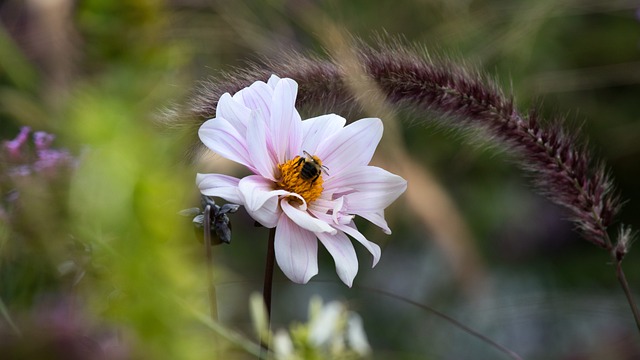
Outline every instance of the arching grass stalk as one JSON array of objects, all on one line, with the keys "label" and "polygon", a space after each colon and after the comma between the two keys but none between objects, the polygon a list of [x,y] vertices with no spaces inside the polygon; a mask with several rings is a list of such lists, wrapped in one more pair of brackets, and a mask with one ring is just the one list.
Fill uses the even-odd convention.
[{"label": "arching grass stalk", "polygon": [[503,353],[515,360],[522,360],[522,358],[515,352],[503,346],[486,336],[453,318],[429,306],[395,294],[379,289],[362,286],[358,286],[359,289],[365,290],[383,295],[404,302],[428,312],[448,322],[459,329],[482,341],[490,346]]},{"label": "arching grass stalk", "polygon": [[[377,50],[360,43],[352,47],[366,74],[378,87],[390,104],[412,111],[425,120],[427,115],[435,115],[443,125],[463,130],[480,130],[471,134],[488,137],[512,154],[515,162],[528,173],[539,192],[555,203],[567,208],[571,220],[583,238],[608,252],[615,266],[617,277],[630,306],[640,332],[640,316],[620,263],[628,251],[630,241],[629,228],[622,226],[615,244],[610,238],[608,232],[621,205],[620,197],[613,191],[613,183],[602,162],[595,160],[577,134],[564,128],[562,118],[542,119],[534,108],[523,113],[516,108],[513,97],[505,95],[496,84],[483,75],[447,61],[435,61],[419,50],[398,45],[382,45]],[[361,110],[355,96],[349,89],[347,68],[334,59],[320,59],[293,53],[283,58],[224,74],[204,84],[182,118],[171,117],[171,125],[184,125],[193,130],[215,115],[217,101],[224,92],[234,93],[257,80],[266,81],[271,74],[294,79],[299,85],[297,107],[310,110],[321,109],[323,113],[334,111],[342,113]]]}]

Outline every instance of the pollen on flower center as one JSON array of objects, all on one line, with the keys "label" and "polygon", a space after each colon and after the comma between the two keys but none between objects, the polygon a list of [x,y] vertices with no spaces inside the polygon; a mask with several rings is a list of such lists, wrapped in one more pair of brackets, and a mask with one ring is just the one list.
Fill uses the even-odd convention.
[{"label": "pollen on flower center", "polygon": [[281,174],[280,179],[277,183],[278,188],[295,193],[303,197],[308,204],[319,198],[323,191],[322,164],[321,160],[315,156],[310,156],[307,158],[296,156],[295,158],[278,165]]}]

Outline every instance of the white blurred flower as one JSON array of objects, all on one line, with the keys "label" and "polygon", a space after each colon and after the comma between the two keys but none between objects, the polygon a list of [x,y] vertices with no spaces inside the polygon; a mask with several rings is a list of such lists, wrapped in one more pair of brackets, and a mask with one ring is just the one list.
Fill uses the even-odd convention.
[{"label": "white blurred flower", "polygon": [[288,333],[284,330],[280,329],[276,333],[273,339],[273,350],[275,354],[275,358],[279,360],[285,360],[296,359],[295,351],[293,343]]},{"label": "white blurred flower", "polygon": [[338,360],[343,359],[358,359],[367,358],[372,352],[363,327],[362,320],[359,315],[348,310],[342,302],[334,301],[324,304],[319,297],[312,298],[309,307],[309,321],[305,324],[293,324],[288,332],[281,329],[277,330],[274,336],[270,335],[265,322],[266,316],[261,295],[256,293],[251,296],[251,315],[259,337],[263,340],[268,339],[264,343],[270,343],[276,360],[330,359]]},{"label": "white blurred flower", "polygon": [[350,287],[358,270],[358,263],[355,250],[347,235],[353,237],[372,253],[374,267],[380,257],[380,247],[369,241],[357,230],[353,218],[358,215],[381,227],[386,234],[391,233],[384,218],[384,210],[404,192],[407,185],[404,179],[380,168],[368,165],[381,138],[383,127],[380,119],[370,118],[360,120],[346,126],[346,119],[334,114],[324,115],[302,121],[295,107],[297,84],[294,80],[272,76],[267,83],[259,81],[233,95],[226,93],[219,99],[215,118],[204,122],[199,131],[200,140],[211,150],[222,156],[245,166],[252,174],[241,179],[221,174],[198,174],[196,181],[203,195],[220,197],[234,204],[242,204],[253,218],[268,229],[276,227],[275,238],[276,261],[287,277],[297,283],[306,283],[318,272],[317,255],[317,239],[325,246],[334,259],[339,278]]},{"label": "white blurred flower", "polygon": [[340,302],[334,301],[324,306],[319,313],[313,315],[309,325],[309,339],[314,345],[319,346],[329,343],[332,339],[332,335],[336,334],[343,325],[339,321],[346,310]]},{"label": "white blurred flower", "polygon": [[365,356],[371,353],[371,348],[370,346],[364,330],[362,318],[356,313],[350,311],[347,326],[347,332],[346,336],[349,346],[357,353],[362,356]]}]

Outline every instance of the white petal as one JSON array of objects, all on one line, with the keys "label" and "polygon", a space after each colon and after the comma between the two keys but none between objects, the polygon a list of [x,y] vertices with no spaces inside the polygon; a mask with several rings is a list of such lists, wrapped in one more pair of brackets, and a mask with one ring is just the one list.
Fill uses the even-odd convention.
[{"label": "white petal", "polygon": [[261,119],[254,118],[254,120],[247,130],[247,143],[250,157],[253,165],[257,171],[261,176],[274,182],[276,181],[274,175],[277,165],[273,156],[272,155],[267,142],[270,135],[269,131],[266,127],[265,122]]},{"label": "white petal", "polygon": [[318,238],[333,257],[336,267],[336,271],[341,280],[348,286],[351,287],[354,279],[358,271],[358,260],[353,245],[347,236],[342,232],[338,232],[334,235],[330,235],[325,233],[315,233]]},{"label": "white petal", "polygon": [[302,134],[302,128],[300,116],[295,108],[295,103],[298,86],[296,82],[290,79],[282,79],[276,84],[273,97],[269,127],[272,135],[272,143],[275,150],[277,162],[281,164],[297,155],[301,152]]},{"label": "white petal", "polygon": [[302,121],[303,137],[301,149],[311,154],[315,154],[319,143],[343,128],[346,123],[346,119],[334,114],[328,114],[312,118]]},{"label": "white petal", "polygon": [[299,227],[286,216],[281,216],[277,224],[275,236],[275,249],[276,261],[283,272],[288,278],[297,283],[303,284],[308,282],[312,277],[318,273],[317,254],[317,242],[315,234]]},{"label": "white petal", "polygon": [[397,199],[406,189],[406,181],[400,177],[398,175],[396,181],[377,184],[368,183],[369,188],[360,189],[359,191],[348,194],[344,196],[347,203],[346,207],[350,213],[369,212],[385,209],[387,207]]},{"label": "white petal", "polygon": [[198,187],[203,195],[219,197],[231,203],[238,204],[243,204],[243,201],[238,191],[238,184],[240,180],[234,177],[220,174],[202,174],[198,173],[196,177],[196,183]]},{"label": "white petal", "polygon": [[403,178],[378,167],[368,166],[361,166],[348,169],[329,178],[323,185],[327,191],[335,193],[346,193],[345,197],[348,203],[348,211],[374,211],[385,208],[398,198],[407,188],[407,182]]},{"label": "white petal", "polygon": [[259,210],[269,199],[276,198],[280,195],[285,195],[289,193],[284,190],[273,190],[274,184],[273,182],[258,175],[251,175],[240,180],[238,184],[238,189],[244,201],[244,203],[248,210],[255,211]]},{"label": "white petal", "polygon": [[384,217],[384,210],[378,210],[380,211],[368,212],[360,212],[356,214],[361,216],[375,225],[381,228],[385,234],[390,235],[391,231]]},{"label": "white petal", "polygon": [[381,251],[380,247],[376,244],[366,239],[364,235],[357,230],[355,223],[351,222],[350,224],[346,225],[335,225],[336,228],[346,233],[362,244],[373,256],[373,260],[372,267],[375,267],[379,261],[381,256]]},{"label": "white petal", "polygon": [[281,79],[281,78],[276,75],[271,75],[269,79],[268,80],[267,84],[274,90],[277,84]]},{"label": "white petal", "polygon": [[210,149],[216,153],[228,159],[236,162],[245,166],[253,171],[256,171],[251,165],[250,159],[245,138],[224,118],[218,117],[207,121],[201,126],[198,132],[201,141]]},{"label": "white petal", "polygon": [[334,175],[354,166],[360,166],[367,165],[370,161],[377,146],[382,136],[383,130],[382,120],[375,118],[368,118],[359,120],[348,125],[319,144],[315,155],[317,155],[329,169],[331,175]]},{"label": "white petal", "polygon": [[344,205],[344,199],[345,198],[341,197],[333,200],[323,199],[321,198],[317,199],[309,205],[309,210],[322,215],[320,218],[327,221],[332,221],[337,224],[340,216],[345,215],[342,212]]},{"label": "white petal", "polygon": [[305,229],[316,233],[325,232],[335,234],[337,231],[326,222],[319,219],[313,217],[306,211],[301,210],[289,204],[288,200],[284,198],[281,202],[282,209],[287,216],[297,225]]},{"label": "white petal", "polygon": [[256,210],[252,210],[245,206],[246,211],[252,218],[263,226],[267,228],[274,228],[277,224],[279,219],[282,215],[282,211],[279,204],[279,198],[276,196],[268,199],[260,208]]},{"label": "white petal", "polygon": [[373,182],[374,183],[380,183],[385,181],[387,173],[392,174],[378,167],[370,166],[353,166],[333,175],[329,178],[325,179],[323,183],[323,187],[325,191],[343,192],[357,189],[361,184]]},{"label": "white petal", "polygon": [[233,99],[229,93],[224,93],[221,97],[218,102],[216,110],[216,116],[226,119],[238,132],[243,137],[245,136],[247,129],[247,125],[251,117],[251,110],[242,104]]},{"label": "white petal", "polygon": [[341,211],[344,205],[344,197],[337,198],[339,199],[334,200],[334,206],[332,210],[332,216],[333,222],[337,224],[340,223]]}]

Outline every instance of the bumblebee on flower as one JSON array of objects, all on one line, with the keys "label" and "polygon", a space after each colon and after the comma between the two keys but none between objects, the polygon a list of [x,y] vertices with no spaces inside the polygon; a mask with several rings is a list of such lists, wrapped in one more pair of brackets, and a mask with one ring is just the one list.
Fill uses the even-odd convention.
[{"label": "bumblebee on flower", "polygon": [[277,187],[297,193],[304,198],[307,202],[311,202],[317,199],[322,193],[323,189],[322,185],[323,181],[321,174],[324,169],[321,161],[317,156],[311,155],[304,151],[306,157],[298,156],[291,160],[277,166],[281,174],[278,177]]},{"label": "bumblebee on flower", "polygon": [[384,210],[406,190],[406,180],[380,168],[368,165],[383,132],[382,121],[376,118],[361,119],[346,126],[346,119],[334,114],[323,115],[303,121],[295,108],[297,83],[290,79],[281,79],[274,75],[267,83],[259,81],[233,95],[226,93],[218,101],[215,118],[204,123],[199,130],[200,139],[211,150],[222,156],[245,166],[252,174],[241,179],[221,174],[198,174],[196,181],[203,195],[220,197],[229,202],[243,205],[251,216],[264,227],[275,228],[275,254],[277,263],[287,277],[297,283],[306,283],[318,272],[317,257],[317,239],[321,242],[333,257],[339,278],[350,287],[359,267],[355,250],[347,234],[359,242],[373,254],[373,267],[380,258],[380,247],[367,240],[357,229],[353,219],[358,214],[381,228],[387,234],[391,233],[384,218]]}]

